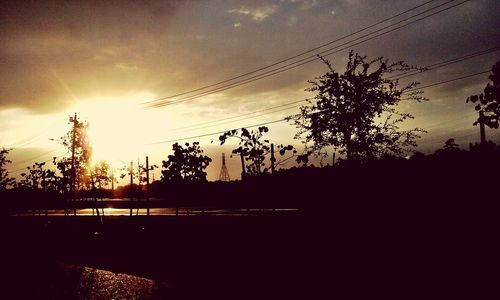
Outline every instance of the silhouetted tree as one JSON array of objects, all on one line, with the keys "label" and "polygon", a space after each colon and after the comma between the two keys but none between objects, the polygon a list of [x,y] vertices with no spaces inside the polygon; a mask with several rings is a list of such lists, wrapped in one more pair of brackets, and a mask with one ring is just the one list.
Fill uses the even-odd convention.
[{"label": "silhouetted tree", "polygon": [[204,171],[208,166],[212,160],[207,156],[202,154],[203,150],[199,147],[199,142],[193,142],[193,144],[185,143],[185,148],[181,145],[177,143],[172,145],[173,154],[168,156],[167,160],[162,161],[163,168],[162,173],[162,180],[166,182],[201,182],[206,181],[206,177],[207,173]]},{"label": "silhouetted tree", "polygon": [[59,172],[59,175],[56,174],[55,177],[58,192],[62,194],[66,194],[69,190],[70,189],[71,171],[71,158],[63,158],[59,160],[58,161],[56,157],[53,158],[53,163],[56,167]]},{"label": "silhouetted tree", "polygon": [[72,163],[72,151],[74,145],[74,170],[75,190],[79,190],[89,183],[89,177],[91,149],[87,134],[88,123],[74,118],[74,117],[70,115],[68,123],[73,127],[63,136],[59,140],[62,145],[67,148],[68,153],[68,157],[65,157],[59,160],[54,159],[54,163],[59,170],[62,177],[59,183],[64,190],[68,190],[71,183]]},{"label": "silhouetted tree", "polygon": [[14,178],[9,177],[9,174],[5,167],[8,164],[12,162],[8,159],[7,160],[7,155],[11,149],[7,149],[3,148],[0,151],[0,191],[4,191],[9,186],[14,184]]},{"label": "silhouetted tree", "polygon": [[425,154],[419,151],[417,151],[412,154],[414,155],[411,155],[410,160],[415,161],[422,161],[426,158]]},{"label": "silhouetted tree", "polygon": [[444,144],[443,150],[447,152],[453,152],[459,150],[459,145],[455,143],[455,139],[453,138],[451,138],[446,141],[445,142],[445,146]]},{"label": "silhouetted tree", "polygon": [[496,129],[499,127],[500,121],[500,60],[492,68],[492,74],[488,77],[492,82],[487,84],[484,89],[484,93],[478,95],[474,95],[467,98],[466,102],[471,102],[475,104],[475,110],[483,114],[472,124],[476,125],[481,123],[491,128]]},{"label": "silhouetted tree", "polygon": [[[227,131],[219,137],[220,144],[223,145],[229,137],[237,138],[239,141],[238,148],[232,150],[232,153],[238,155],[243,156],[246,162],[248,162],[245,167],[248,175],[259,175],[268,172],[269,167],[265,167],[265,156],[270,153],[271,147],[270,141],[266,139],[262,139],[263,135],[269,131],[268,127],[262,126],[255,130],[250,131],[247,129],[242,127],[241,131],[235,130]],[[277,150],[282,157],[288,151],[292,151],[296,153],[295,149],[290,145],[285,146],[281,145],[277,145]]]},{"label": "silhouetted tree", "polygon": [[94,183],[99,190],[103,190],[101,189],[111,183],[110,165],[105,161],[101,161],[94,165],[92,169],[92,174],[94,182]]},{"label": "silhouetted tree", "polygon": [[449,138],[451,139],[446,140],[444,144],[443,148],[439,149],[435,151],[435,155],[436,155],[443,158],[451,158],[449,159],[455,158],[463,152],[465,152],[458,147],[460,146],[456,143],[454,138]]},{"label": "silhouetted tree", "polygon": [[[286,118],[294,123],[299,130],[295,138],[305,138],[303,142],[310,149],[307,154],[316,154],[326,147],[332,146],[349,159],[362,160],[367,160],[388,155],[400,156],[408,152],[408,147],[416,146],[416,139],[423,130],[418,128],[410,130],[399,131],[400,123],[413,116],[407,113],[400,113],[395,108],[404,93],[407,100],[421,101],[426,99],[419,95],[423,92],[414,90],[418,83],[412,82],[398,89],[398,81],[385,78],[386,75],[399,71],[419,70],[400,61],[391,63],[386,59],[380,57],[368,62],[365,56],[354,54],[352,50],[349,55],[346,71],[342,75],[335,71],[328,60],[322,59],[328,69],[327,73],[313,81],[309,81],[313,86],[305,90],[316,93],[315,100],[308,100],[309,104],[301,107],[300,114]],[[303,160],[303,155],[298,157]]]},{"label": "silhouetted tree", "polygon": [[44,191],[57,191],[57,181],[54,170],[44,169],[45,162],[41,163],[36,163],[31,166],[27,166],[27,173],[21,173],[22,178],[19,183],[20,187],[21,186],[27,187],[35,191],[39,190]]}]

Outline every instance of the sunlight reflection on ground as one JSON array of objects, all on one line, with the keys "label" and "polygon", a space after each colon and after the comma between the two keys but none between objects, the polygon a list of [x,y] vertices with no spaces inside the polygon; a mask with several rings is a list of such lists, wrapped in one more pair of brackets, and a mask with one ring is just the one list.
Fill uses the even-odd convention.
[{"label": "sunlight reflection on ground", "polygon": [[[199,208],[179,208],[177,214],[180,216],[244,216],[252,215],[251,216],[276,214],[297,213],[299,209],[291,208],[269,209],[233,209],[229,210],[223,209],[213,209],[203,210]],[[32,210],[20,212],[13,215],[14,216],[64,216],[64,209],[58,209],[56,210]],[[104,208],[99,210],[99,216],[131,216],[131,209],[125,208]],[[176,216],[176,208],[150,208],[150,215],[161,216]],[[97,216],[96,209],[87,208],[83,209],[76,209],[76,216]],[[142,208],[140,209],[132,209],[132,215],[147,215],[147,210]],[[68,212],[69,216],[74,214],[73,210],[69,210]]]}]

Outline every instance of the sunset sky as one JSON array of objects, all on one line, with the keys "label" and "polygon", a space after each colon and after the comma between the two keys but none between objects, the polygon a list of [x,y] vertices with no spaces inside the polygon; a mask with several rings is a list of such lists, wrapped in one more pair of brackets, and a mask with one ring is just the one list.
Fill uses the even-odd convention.
[{"label": "sunset sky", "polygon": [[[116,168],[149,155],[151,162],[158,164],[170,154],[172,141],[277,120],[298,112],[298,101],[314,95],[304,91],[308,86],[307,81],[326,72],[325,65],[317,61],[253,82],[172,105],[146,109],[144,103],[211,85],[266,66],[325,44],[428,1],[423,0],[393,1],[371,0],[183,1],[41,1],[2,1],[0,7],[0,147],[14,148],[8,157],[14,162],[7,167],[17,177],[23,167],[66,153],[59,144],[50,140],[59,137],[69,130],[68,116],[76,112],[80,118],[90,123],[89,133],[96,161],[106,159]],[[341,44],[442,4],[436,11],[454,5],[458,6],[357,45],[347,44],[342,50],[327,57],[336,69],[343,72],[349,48],[373,58],[383,56],[392,60],[403,60],[412,65],[426,66],[485,50],[482,54],[441,68],[406,78],[400,82],[418,81],[424,86],[489,70],[500,57],[500,0],[473,0],[469,1],[433,1],[413,11],[363,32],[300,57],[295,60]],[[441,146],[447,138],[455,138],[463,148],[479,140],[479,128],[472,126],[475,116],[473,106],[464,102],[468,95],[481,93],[488,80],[488,73],[424,89],[428,102],[415,104],[403,101],[398,109],[413,113],[416,118],[407,125],[427,129],[428,133],[419,142],[419,150],[429,154]],[[234,140],[223,147],[217,146],[218,134],[183,141],[200,141],[203,149],[214,160],[208,169],[208,180],[218,179],[221,153],[230,154]],[[301,143],[293,140],[295,128],[285,122],[269,124],[269,139],[278,144]],[[231,178],[238,178],[240,171],[237,158],[227,159]],[[487,138],[500,143],[500,130],[487,130]],[[279,109],[250,113],[292,102],[296,103]],[[179,99],[200,92],[195,92],[169,100]]]}]

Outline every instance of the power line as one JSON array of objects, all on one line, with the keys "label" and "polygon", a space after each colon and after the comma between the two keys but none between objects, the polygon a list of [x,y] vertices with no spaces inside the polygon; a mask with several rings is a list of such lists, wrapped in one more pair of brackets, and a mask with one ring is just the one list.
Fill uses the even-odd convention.
[{"label": "power line", "polygon": [[51,150],[47,152],[41,154],[31,158],[23,160],[19,162],[14,162],[14,165],[18,165],[23,163],[32,161],[36,159],[60,150],[64,148],[56,148],[58,149]]},{"label": "power line", "polygon": [[[445,137],[445,133],[441,136],[434,137],[429,139],[425,139],[425,137],[422,137],[422,142],[427,143],[431,143],[436,144],[445,141],[450,138],[450,136],[449,138],[450,133],[447,133]],[[477,130],[478,129],[472,128],[471,128],[466,131],[476,131],[470,133],[457,136],[453,137],[455,140],[464,138],[472,136],[478,135]]]},{"label": "power line", "polygon": [[214,124],[206,126],[195,128],[184,130],[185,131],[190,131],[198,129],[204,129],[221,125],[237,122],[255,118],[259,117],[273,113],[285,111],[296,108],[300,107],[302,105],[295,106],[289,107],[276,110],[272,112],[260,114],[243,118],[238,120],[230,120],[226,122],[222,122],[217,124]]},{"label": "power line", "polygon": [[[467,55],[436,63],[426,66],[423,71],[415,72],[411,74],[407,74],[407,72],[395,76],[405,75],[397,78],[393,76],[388,78],[394,78],[394,80],[398,80],[402,78],[417,75],[427,71],[434,70],[447,66],[451,64],[460,62],[479,56],[491,53],[500,50],[500,46],[495,47],[467,54]],[[214,125],[215,126],[224,124],[232,122],[227,122],[219,123],[223,121],[231,120],[246,116],[252,115],[259,112],[267,111],[282,107],[283,107],[298,103],[313,99],[314,98],[307,98],[307,99],[289,102],[279,105],[247,113],[225,118],[203,122],[178,128],[174,128],[174,130],[178,130],[196,128],[204,127],[204,125],[218,123],[220,124]],[[251,118],[281,111],[287,110],[293,108],[293,107],[284,109],[278,110],[250,117]],[[245,117],[244,119],[236,120],[234,121],[241,121],[246,119]],[[455,79],[453,80],[458,80],[463,78]],[[206,126],[209,127],[214,127],[212,126]]]},{"label": "power line", "polygon": [[412,70],[388,77],[387,79],[392,79],[397,80],[415,75],[425,72],[441,68],[446,66],[464,61],[470,59],[480,56],[495,52],[500,50],[500,46],[496,46],[491,48],[467,54],[463,56],[451,59],[428,65],[422,70]]},{"label": "power line", "polygon": [[470,116],[475,115],[478,113],[476,112],[472,112],[474,113],[467,114],[462,116],[458,118],[451,119],[449,120],[443,121],[426,126],[425,127],[424,129],[429,129],[440,128],[439,125],[446,124],[457,121],[462,120]]},{"label": "power line", "polygon": [[409,93],[410,92],[427,88],[452,82],[468,78],[484,74],[491,72],[491,70],[485,70],[487,71],[483,71],[467,75],[456,78],[435,83],[407,90],[405,93]]},{"label": "power line", "polygon": [[323,51],[316,54],[291,63],[251,77],[211,90],[190,96],[170,101],[164,101],[158,100],[156,104],[150,104],[146,106],[149,108],[156,108],[174,104],[191,100],[237,87],[246,84],[284,72],[298,67],[317,60],[319,59],[317,55],[329,56],[333,54],[347,49],[373,39],[389,33],[402,28],[450,9],[463,4],[472,0],[466,0],[433,13],[417,19],[392,29],[360,41],[343,48],[336,50],[339,47],[351,43],[368,36],[393,26],[409,20],[439,7],[455,1],[456,0],[452,0],[405,19],[377,30],[335,47]]},{"label": "power line", "polygon": [[[429,71],[438,69],[446,66],[491,53],[500,50],[500,46],[497,46],[467,54],[462,56],[424,66],[424,70],[420,71],[410,70],[402,73],[387,78],[397,80],[411,76],[417,75]],[[252,115],[257,113],[277,109],[275,108],[285,107],[294,104],[306,101],[311,98],[285,103],[281,105],[274,106],[239,115],[206,122],[203,122],[191,125],[175,128],[172,130],[179,131],[183,131],[186,129],[197,128],[209,124],[219,123],[227,120],[231,120]],[[43,133],[42,131],[40,134],[34,135],[28,138],[24,139],[18,147],[24,146],[33,142],[38,139]],[[273,111],[273,113],[293,108],[293,107],[285,109]],[[269,114],[269,113],[254,116],[250,117],[252,118]],[[217,125],[227,124],[231,122],[225,122]],[[51,126],[44,130],[45,132],[49,128],[55,127]],[[13,144],[6,148],[12,148]],[[242,120],[234,120],[238,122]]]},{"label": "power line", "polygon": [[[169,143],[176,142],[193,139],[216,135],[218,134],[222,134],[228,131],[229,130],[225,130],[223,131],[215,132],[206,134],[188,137],[169,140],[160,141],[158,142],[150,143],[151,145],[158,144]],[[266,125],[285,121],[285,119],[281,119],[277,120],[261,123],[248,126],[244,126],[244,128],[252,128]]]},{"label": "power line", "polygon": [[[9,171],[10,174],[14,174],[20,172],[24,170],[26,170],[27,167],[23,167],[13,171]],[[58,158],[63,156],[57,156],[52,158],[51,158],[44,161],[41,163],[45,163],[50,161],[54,159],[54,158]]]},{"label": "power line", "polygon": [[59,124],[55,123],[48,126],[43,129],[43,130],[24,139],[17,142],[13,143],[6,148],[11,148],[15,149],[21,147],[31,144],[40,138],[51,129],[52,129],[58,126],[58,125]]},{"label": "power line", "polygon": [[[435,14],[429,15],[423,18],[419,19],[385,32],[351,45],[348,44],[381,31],[405,21],[409,20],[417,16],[456,0],[452,0],[432,8],[413,16],[364,35],[334,47],[285,65],[248,78],[243,80],[240,80],[235,82],[215,89],[190,96],[170,101],[161,101],[156,104],[149,105],[150,108],[170,105],[195,99],[237,87],[246,84],[265,78],[276,75],[309,63],[318,60],[318,55],[328,56],[344,50],[386,34],[414,23],[422,19],[427,18]],[[349,45],[343,48],[338,49],[340,46]],[[436,14],[445,11],[443,10],[435,13]],[[330,51],[336,49],[339,50],[332,52]],[[446,9],[446,10],[455,7],[453,6]]]},{"label": "power line", "polygon": [[173,98],[184,95],[199,91],[238,79],[258,72],[278,65],[291,60],[320,49],[337,42],[367,30],[371,28],[384,23],[391,20],[424,6],[436,0],[430,0],[432,1],[427,1],[421,4],[387,18],[365,27],[352,33],[345,35],[341,37],[318,46],[311,49],[278,61],[269,65],[261,67],[252,71],[247,72],[225,80],[220,81],[216,83],[204,86],[191,90],[177,94],[169,96],[146,102],[144,103],[150,103]]},{"label": "power line", "polygon": [[[178,131],[183,131],[187,130],[196,129],[200,127],[211,127],[233,122],[241,121],[241,120],[234,120],[245,116],[250,116],[247,118],[253,118],[273,113],[284,111],[293,108],[300,107],[293,104],[301,103],[311,99],[312,98],[302,99],[303,100],[294,101],[275,106],[270,107],[234,116],[205,122],[201,122],[196,124],[191,125],[172,129]],[[269,111],[272,110],[274,111],[266,113],[254,115],[259,112]],[[209,124],[213,124],[216,123],[218,124],[213,125],[205,126]],[[281,109],[275,110],[278,108],[283,108]],[[290,105],[292,107],[286,107]],[[223,121],[230,121],[231,122],[227,122]]]},{"label": "power line", "polygon": [[[193,136],[182,138],[167,140],[150,143],[151,145],[176,142],[193,139],[216,135],[225,133],[230,130],[221,131],[205,134]],[[444,81],[439,82],[418,88],[419,89],[423,89],[435,86],[440,85],[459,80],[486,73],[484,72],[478,72],[480,73],[475,73]],[[286,119],[280,119],[267,122],[256,124],[249,126],[242,126],[245,128],[251,128],[286,121]],[[489,70],[485,72],[490,72]],[[410,92],[411,90],[407,91]]]}]

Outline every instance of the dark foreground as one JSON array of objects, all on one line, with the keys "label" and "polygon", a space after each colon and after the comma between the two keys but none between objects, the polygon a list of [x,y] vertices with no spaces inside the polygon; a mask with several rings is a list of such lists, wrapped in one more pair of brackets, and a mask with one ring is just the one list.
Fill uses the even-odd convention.
[{"label": "dark foreground", "polygon": [[415,204],[396,207],[383,204],[343,207],[341,212],[333,212],[327,221],[324,214],[315,217],[305,214],[280,216],[228,217],[107,217],[102,225],[97,218],[49,218],[11,217],[5,223],[3,276],[6,287],[2,292],[7,298],[40,299],[70,299],[87,298],[77,291],[75,284],[82,275],[81,269],[68,267],[72,265],[94,267],[115,272],[137,275],[155,280],[153,298],[175,299],[184,298],[304,298],[356,298],[370,296],[381,296],[393,298],[447,298],[456,294],[475,296],[488,292],[495,282],[490,258],[497,241],[498,223],[497,211],[487,205],[458,201],[444,205]]},{"label": "dark foreground", "polygon": [[[447,299],[451,298],[498,299],[496,260],[498,256],[499,212],[498,173],[500,160],[496,155],[494,159],[453,160],[446,164],[438,160],[401,162],[360,168],[297,170],[280,175],[228,186],[207,186],[206,190],[194,189],[182,199],[191,201],[190,205],[212,204],[220,207],[229,204],[281,207],[297,207],[298,214],[251,216],[188,216],[178,217],[162,216],[106,217],[103,223],[92,217],[2,217],[2,282],[5,286],[0,297],[6,299],[70,299],[87,298],[76,292],[75,282],[82,277],[81,267],[93,267],[105,270],[141,276],[154,280],[154,297],[166,299],[245,299],[345,299],[388,298]],[[68,271],[67,265],[81,266]],[[220,196],[226,197],[216,203]]]}]

